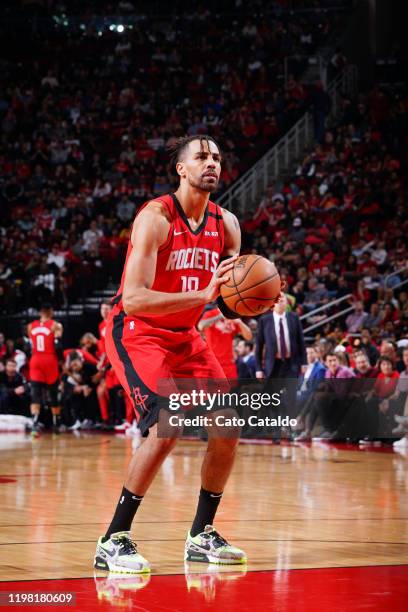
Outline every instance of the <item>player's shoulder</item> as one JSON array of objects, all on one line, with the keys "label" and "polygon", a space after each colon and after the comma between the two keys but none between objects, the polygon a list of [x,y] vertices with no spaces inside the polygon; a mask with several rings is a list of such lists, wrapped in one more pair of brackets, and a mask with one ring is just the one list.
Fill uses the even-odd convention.
[{"label": "player's shoulder", "polygon": [[232,227],[239,228],[239,222],[237,216],[233,213],[227,209],[220,207],[218,208],[222,211],[221,212],[224,222]]},{"label": "player's shoulder", "polygon": [[169,207],[163,200],[159,199],[152,199],[145,204],[138,214],[137,218],[148,221],[161,222],[165,222],[170,223],[172,219],[171,214]]},{"label": "player's shoulder", "polygon": [[147,202],[138,213],[133,224],[131,242],[134,246],[136,240],[139,242],[141,235],[146,242],[151,240],[160,245],[164,243],[169,235],[172,219],[170,210],[166,207],[165,203],[158,199],[153,200]]}]

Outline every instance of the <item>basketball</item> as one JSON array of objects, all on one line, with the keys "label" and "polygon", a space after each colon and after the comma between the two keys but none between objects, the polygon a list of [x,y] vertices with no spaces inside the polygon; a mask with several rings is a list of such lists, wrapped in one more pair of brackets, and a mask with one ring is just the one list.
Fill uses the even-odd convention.
[{"label": "basketball", "polygon": [[255,316],[263,314],[273,306],[277,299],[281,291],[281,280],[278,272],[274,264],[267,259],[259,255],[250,254],[241,256],[237,259],[231,272],[230,280],[222,284],[220,292],[223,299],[228,308],[237,314],[237,317],[244,316]]}]

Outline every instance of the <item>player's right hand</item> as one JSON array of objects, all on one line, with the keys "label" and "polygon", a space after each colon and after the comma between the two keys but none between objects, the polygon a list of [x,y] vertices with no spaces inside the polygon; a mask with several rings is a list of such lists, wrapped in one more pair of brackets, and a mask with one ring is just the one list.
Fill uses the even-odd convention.
[{"label": "player's right hand", "polygon": [[256,371],[255,375],[257,379],[259,379],[260,380],[265,378],[265,375],[263,371]]},{"label": "player's right hand", "polygon": [[220,292],[220,288],[221,284],[227,282],[230,278],[230,274],[229,274],[233,267],[235,262],[239,255],[237,254],[224,260],[218,267],[214,273],[213,277],[207,288],[203,290],[204,295],[206,303],[214,301],[218,297]]}]

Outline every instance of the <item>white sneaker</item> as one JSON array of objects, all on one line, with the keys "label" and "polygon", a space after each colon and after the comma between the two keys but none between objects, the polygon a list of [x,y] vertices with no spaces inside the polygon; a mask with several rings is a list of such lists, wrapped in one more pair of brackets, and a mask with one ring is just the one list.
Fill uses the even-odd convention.
[{"label": "white sneaker", "polygon": [[102,570],[123,573],[143,573],[150,572],[150,566],[147,560],[138,553],[136,545],[132,540],[129,530],[112,534],[106,542],[102,541],[102,537],[99,538],[94,559],[94,568]]},{"label": "white sneaker", "polygon": [[92,429],[93,427],[93,421],[89,419],[85,419],[81,424],[81,429]]},{"label": "white sneaker", "polygon": [[131,427],[131,425],[128,421],[124,421],[122,424],[114,426],[114,430],[117,432],[124,432]]},{"label": "white sneaker", "polygon": [[402,425],[408,426],[408,416],[403,416],[395,415],[394,418],[396,422]]},{"label": "white sneaker", "polygon": [[136,420],[134,420],[131,426],[128,427],[125,432],[126,435],[129,436],[141,437],[141,433],[139,428],[138,428]]},{"label": "white sneaker", "polygon": [[184,561],[189,561],[220,564],[247,564],[247,559],[246,555],[242,550],[231,545],[215,530],[213,526],[207,525],[203,532],[193,538],[188,532],[185,547]]},{"label": "white sneaker", "polygon": [[77,419],[73,425],[68,428],[70,432],[71,431],[75,431],[80,429],[81,427],[81,422]]},{"label": "white sneaker", "polygon": [[393,445],[394,448],[407,448],[408,450],[408,436],[405,436],[399,440],[394,442]]}]

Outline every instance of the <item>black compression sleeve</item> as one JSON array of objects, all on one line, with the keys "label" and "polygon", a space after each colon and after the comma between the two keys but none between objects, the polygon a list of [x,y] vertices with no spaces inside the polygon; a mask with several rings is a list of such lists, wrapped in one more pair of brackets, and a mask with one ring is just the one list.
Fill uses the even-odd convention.
[{"label": "black compression sleeve", "polygon": [[239,318],[239,315],[230,309],[228,307],[221,296],[220,295],[217,299],[217,305],[219,309],[226,319],[235,319]]}]

